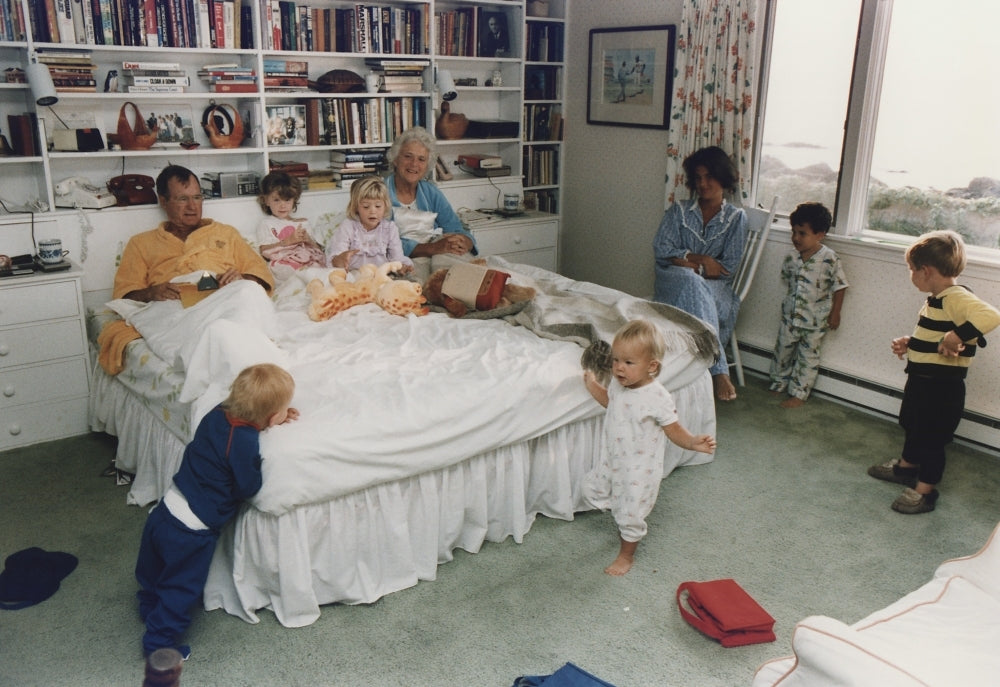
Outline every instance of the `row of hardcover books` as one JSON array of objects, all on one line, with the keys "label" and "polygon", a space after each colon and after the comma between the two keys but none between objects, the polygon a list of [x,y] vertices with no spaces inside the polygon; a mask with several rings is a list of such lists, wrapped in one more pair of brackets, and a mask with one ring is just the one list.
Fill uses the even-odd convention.
[{"label": "row of hardcover books", "polygon": [[533,186],[556,185],[558,178],[558,154],[556,150],[549,148],[530,148],[526,147],[523,151],[522,162],[522,168],[523,182],[525,186]]},{"label": "row of hardcover books", "polygon": [[553,23],[528,23],[526,27],[526,52],[525,59],[529,61],[550,62],[562,62],[564,50],[564,34],[562,25]]},{"label": "row of hardcover books", "polygon": [[422,99],[404,97],[398,98],[363,99],[325,98],[321,100],[321,117],[323,130],[320,135],[322,142],[328,145],[352,145],[389,143],[405,130],[415,126],[427,126],[425,103]]},{"label": "row of hardcover books", "polygon": [[[251,0],[31,0],[28,4],[30,14],[28,18],[36,42],[49,43],[159,47],[236,49],[254,47]],[[20,0],[0,0],[0,12],[5,35],[10,40],[18,40],[16,25],[20,11]]]},{"label": "row of hardcover books", "polygon": [[556,141],[561,140],[563,119],[558,105],[546,104],[528,104],[524,106],[522,129],[525,133],[525,141]]},{"label": "row of hardcover books", "polygon": [[413,7],[397,7],[359,4],[342,8],[314,6],[288,0],[260,0],[263,34],[263,48],[271,50],[392,54],[424,54],[429,44],[427,17],[427,2]]}]

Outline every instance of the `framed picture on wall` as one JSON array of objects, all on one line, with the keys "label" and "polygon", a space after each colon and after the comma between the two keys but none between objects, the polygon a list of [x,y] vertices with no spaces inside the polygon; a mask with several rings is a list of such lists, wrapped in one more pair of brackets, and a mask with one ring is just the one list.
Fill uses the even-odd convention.
[{"label": "framed picture on wall", "polygon": [[594,29],[590,30],[587,118],[589,124],[668,129],[673,78],[676,25],[661,26]]}]

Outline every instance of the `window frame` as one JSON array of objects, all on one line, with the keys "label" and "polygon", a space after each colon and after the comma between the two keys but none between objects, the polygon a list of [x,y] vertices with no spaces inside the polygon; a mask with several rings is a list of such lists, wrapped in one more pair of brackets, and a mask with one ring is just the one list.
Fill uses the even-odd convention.
[{"label": "window frame", "polygon": [[[866,207],[875,136],[893,4],[893,0],[862,0],[852,74],[849,90],[836,198],[833,210],[834,222],[830,234],[852,237],[873,236],[896,238],[902,244],[906,237],[879,232],[868,232],[865,225]],[[758,107],[755,125],[754,142],[752,195],[757,198],[761,156],[772,50],[773,31],[778,0],[766,0],[764,21],[764,38],[761,47],[758,87]]]}]

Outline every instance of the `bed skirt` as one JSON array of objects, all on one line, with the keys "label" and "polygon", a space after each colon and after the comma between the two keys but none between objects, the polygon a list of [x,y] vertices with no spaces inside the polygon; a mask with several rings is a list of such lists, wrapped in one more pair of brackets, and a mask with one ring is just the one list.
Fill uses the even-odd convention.
[{"label": "bed skirt", "polygon": [[[498,542],[510,537],[520,544],[538,514],[567,521],[588,508],[580,493],[581,480],[593,464],[603,425],[603,413],[556,429],[541,436],[473,456],[450,466],[375,486],[321,503],[299,506],[279,517],[245,505],[224,532],[216,549],[204,595],[206,610],[222,609],[251,623],[258,622],[257,610],[270,608],[284,627],[302,627],[318,620],[321,605],[335,603],[362,604],[436,577],[437,565],[451,560],[456,547],[475,554],[485,541]],[[180,463],[185,444],[132,391],[97,367],[92,384],[91,428],[118,436],[118,468],[137,473],[128,496],[129,503],[144,505],[160,499]],[[711,378],[705,369],[693,382],[673,392],[682,423],[694,433],[716,433]],[[668,442],[664,463],[664,477],[677,466],[709,462],[712,456],[681,450]]]}]

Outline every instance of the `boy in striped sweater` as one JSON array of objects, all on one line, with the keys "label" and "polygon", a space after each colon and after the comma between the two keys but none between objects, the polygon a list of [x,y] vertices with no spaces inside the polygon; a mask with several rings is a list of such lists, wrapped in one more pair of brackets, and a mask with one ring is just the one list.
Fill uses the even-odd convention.
[{"label": "boy in striped sweater", "polygon": [[1000,311],[976,297],[968,288],[956,283],[966,263],[964,242],[954,231],[936,231],[922,235],[905,253],[912,283],[920,290],[931,294],[921,309],[914,334],[892,340],[892,351],[902,360],[905,354],[907,376],[899,417],[905,436],[901,458],[868,468],[868,474],[878,479],[906,485],[906,489],[892,504],[892,509],[905,514],[917,514],[934,510],[939,494],[936,486],[942,478],[945,465],[945,447],[952,439],[964,409],[966,375],[977,348],[987,345],[984,336],[1000,324]]}]

